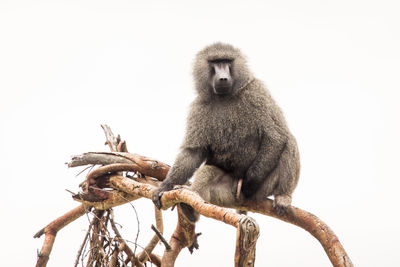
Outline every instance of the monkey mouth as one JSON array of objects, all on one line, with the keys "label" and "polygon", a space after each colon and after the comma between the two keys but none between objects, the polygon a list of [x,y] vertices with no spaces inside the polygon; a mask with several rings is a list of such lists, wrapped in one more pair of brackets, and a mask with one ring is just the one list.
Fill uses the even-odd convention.
[{"label": "monkey mouth", "polygon": [[214,93],[218,95],[220,95],[229,94],[231,91],[232,87],[230,86],[216,86],[212,89],[214,89]]}]

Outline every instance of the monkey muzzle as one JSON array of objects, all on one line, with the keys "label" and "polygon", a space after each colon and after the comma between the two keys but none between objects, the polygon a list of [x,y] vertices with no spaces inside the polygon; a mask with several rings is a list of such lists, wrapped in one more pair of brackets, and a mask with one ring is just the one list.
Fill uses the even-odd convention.
[{"label": "monkey muzzle", "polygon": [[218,95],[226,95],[231,93],[231,87],[214,87],[214,93]]},{"label": "monkey muzzle", "polygon": [[214,75],[212,79],[212,85],[214,93],[218,95],[230,94],[232,92],[233,82],[230,69],[231,67],[230,63],[224,62],[220,62],[218,63],[213,63],[213,67]]},{"label": "monkey muzzle", "polygon": [[228,78],[219,78],[214,81],[213,89],[215,94],[222,95],[226,94],[230,94],[232,91],[232,79]]}]

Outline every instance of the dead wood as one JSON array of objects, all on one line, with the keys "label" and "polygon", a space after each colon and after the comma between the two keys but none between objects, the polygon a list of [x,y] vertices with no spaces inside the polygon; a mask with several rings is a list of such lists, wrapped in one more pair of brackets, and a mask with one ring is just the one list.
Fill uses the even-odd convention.
[{"label": "dead wood", "polygon": [[302,228],[312,235],[320,242],[331,262],[334,267],[352,267],[353,265],[350,259],[335,233],[331,230],[329,226],[313,214],[296,207],[292,206],[286,214],[282,216],[278,215],[273,206],[273,200],[268,199],[261,203],[247,202],[243,204],[243,206],[232,207],[230,208],[244,209],[248,211],[255,212],[273,217]]},{"label": "dead wood", "polygon": [[134,253],[127,243],[122,237],[114,221],[114,214],[112,210],[110,210],[111,217],[110,220],[111,226],[115,234],[117,239],[119,242],[121,246],[121,250],[124,250],[125,252],[128,256],[128,260],[132,262],[132,264],[134,264],[138,261]]},{"label": "dead wood", "polygon": [[[106,143],[114,153],[86,153],[82,155],[74,157],[68,166],[99,165],[107,165],[92,172],[87,176],[91,179],[93,186],[87,182],[83,183],[83,187],[90,188],[94,194],[79,193],[72,197],[84,204],[60,217],[38,232],[34,237],[38,238],[45,233],[45,238],[42,249],[38,255],[37,266],[46,266],[57,232],[66,225],[82,215],[91,207],[95,207],[94,217],[81,247],[78,252],[78,256],[76,262],[78,262],[87,239],[92,231],[90,243],[91,247],[87,265],[89,266],[96,262],[103,265],[107,262],[106,255],[103,246],[107,234],[105,230],[108,218],[101,222],[104,211],[111,208],[137,199],[139,196],[130,195],[123,192],[103,190],[107,186],[105,183],[107,174],[122,171],[142,171],[158,177],[165,177],[165,169],[170,167],[162,163],[160,164],[151,159],[137,155],[130,154],[126,155],[127,149],[125,141],[121,141],[120,136],[115,138],[110,128],[105,125],[101,125],[104,131],[107,139]],[[108,264],[110,266],[115,266],[119,251],[124,251],[135,266],[143,266],[137,259],[132,251],[120,235],[112,219],[111,222],[116,235],[115,240],[121,243],[114,245],[114,250]],[[147,260],[153,261],[159,265],[160,259],[158,256],[151,253],[157,242],[154,237],[146,248],[143,258],[143,263]],[[144,177],[139,180],[153,185],[157,185],[156,181]],[[158,227],[163,228],[162,221],[159,214],[156,219]],[[156,212],[161,215],[161,210]]]},{"label": "dead wood", "polygon": [[69,167],[75,167],[89,165],[107,165],[117,163],[129,164],[128,169],[123,171],[136,171],[148,176],[155,178],[161,181],[165,178],[170,166],[166,164],[156,160],[136,154],[133,154],[125,152],[88,152],[83,154],[74,156],[72,157],[70,162],[66,164]]},{"label": "dead wood", "polygon": [[254,266],[255,262],[255,258],[256,242],[258,238],[259,234],[259,227],[255,220],[248,216],[244,216],[240,221],[237,233],[236,247],[235,254],[235,267],[242,266]]},{"label": "dead wood", "polygon": [[165,250],[162,258],[161,265],[163,267],[173,267],[178,256],[182,249],[186,247],[190,247],[194,244],[196,240],[195,229],[195,224],[188,221],[182,213],[180,206],[178,204],[178,220],[176,228],[171,238],[169,244],[170,242],[171,249]]},{"label": "dead wood", "polygon": [[[93,226],[90,244],[91,248],[88,265],[94,262],[101,265],[118,266],[121,253],[125,253],[128,257],[122,264],[128,264],[130,260],[133,266],[142,266],[148,259],[156,266],[173,266],[176,259],[182,249],[186,247],[193,249],[197,247],[195,225],[184,217],[178,204],[178,224],[169,242],[171,249],[166,249],[162,258],[151,253],[160,238],[155,234],[143,251],[136,255],[129,247],[116,228],[112,219],[110,223],[116,235],[115,239],[110,239],[106,228],[110,212],[106,213],[108,218],[99,220],[106,210],[142,197],[151,199],[152,191],[166,176],[170,166],[159,161],[138,155],[128,153],[126,144],[119,136],[115,137],[108,126],[102,125],[111,152],[89,152],[72,158],[68,166],[72,167],[88,165],[99,165],[102,166],[89,173],[86,180],[82,185],[84,192],[74,195],[74,199],[81,202],[82,204],[49,224],[34,236],[39,237],[45,233],[44,244],[38,256],[37,266],[46,266],[57,232],[69,223],[87,212],[92,207],[96,208],[94,214],[101,215]],[[195,193],[183,187],[164,193],[161,200],[165,209],[179,203],[183,202],[190,205],[202,215],[218,220],[237,228],[237,240],[235,256],[235,266],[254,266],[255,254],[255,246],[259,231],[257,223],[249,217],[237,214],[225,208],[216,206],[206,202]],[[226,207],[255,212],[270,216],[298,226],[309,232],[321,243],[333,266],[338,267],[349,267],[353,266],[350,259],[334,233],[327,225],[314,215],[295,207],[291,207],[287,213],[281,216],[276,213],[271,200],[268,199],[261,203],[246,202],[241,206]],[[161,211],[156,210],[156,222],[158,230],[163,231]],[[133,173],[133,177],[128,177],[125,172]],[[106,252],[104,247],[108,247]]]},{"label": "dead wood", "polygon": [[34,238],[38,238],[45,234],[45,239],[41,250],[38,254],[38,258],[37,262],[36,267],[46,266],[52,249],[57,232],[67,225],[81,216],[86,213],[89,207],[83,204],[68,212],[57,219],[53,221],[34,235]]},{"label": "dead wood", "polygon": [[[151,262],[152,261],[151,256],[152,252],[157,244],[159,242],[160,238],[158,234],[155,234],[148,244],[138,256],[138,260],[143,263],[144,262],[145,262],[150,258]],[[162,235],[164,230],[163,223],[162,213],[161,210],[160,210],[155,207],[154,206],[155,212],[156,227],[160,234]]]},{"label": "dead wood", "polygon": [[[349,267],[354,266],[337,237],[331,229],[321,220],[316,216],[308,212],[292,206],[286,214],[282,216],[278,215],[273,207],[273,201],[268,199],[261,203],[247,202],[240,206],[227,207],[241,210],[245,210],[270,216],[295,225],[300,227],[312,234],[320,243],[323,247],[329,258],[333,266],[338,267]],[[182,188],[164,193],[162,197],[163,208],[167,208],[181,202],[191,205],[194,209],[204,216],[212,218],[229,224],[237,228],[243,215],[241,215],[231,212],[225,208],[220,207],[204,202],[200,196],[193,192],[185,188]],[[113,187],[129,194],[138,195],[151,199],[152,186],[139,183],[120,176],[110,176],[110,182]]]}]

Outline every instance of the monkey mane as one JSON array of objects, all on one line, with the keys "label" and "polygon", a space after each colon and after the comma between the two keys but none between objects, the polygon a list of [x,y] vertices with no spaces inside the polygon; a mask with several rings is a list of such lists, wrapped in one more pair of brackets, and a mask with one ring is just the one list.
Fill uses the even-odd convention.
[{"label": "monkey mane", "polygon": [[222,60],[232,60],[232,75],[235,80],[233,87],[233,95],[237,94],[253,78],[247,66],[247,60],[240,50],[229,44],[219,42],[210,45],[206,47],[197,54],[194,62],[193,73],[195,84],[195,88],[200,97],[207,99],[212,96],[209,83],[208,84],[210,74],[209,65],[209,61]]}]

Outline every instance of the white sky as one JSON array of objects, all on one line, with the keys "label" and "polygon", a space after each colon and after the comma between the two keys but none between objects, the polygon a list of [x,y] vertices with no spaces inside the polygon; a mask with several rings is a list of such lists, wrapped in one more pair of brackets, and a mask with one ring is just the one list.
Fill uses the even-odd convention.
[{"label": "white sky", "polygon": [[[36,250],[41,248],[44,239],[32,239],[33,234],[58,216],[78,205],[64,189],[76,191],[83,177],[75,177],[79,170],[68,170],[64,164],[70,156],[88,151],[108,151],[100,124],[107,123],[126,140],[130,151],[172,163],[182,139],[187,108],[194,95],[191,73],[191,66],[195,53],[206,45],[216,41],[228,42],[242,49],[249,59],[249,65],[257,77],[264,81],[283,110],[300,147],[302,167],[300,181],[294,196],[293,204],[317,215],[335,231],[356,266],[399,266],[400,217],[398,204],[400,132],[399,119],[400,81],[400,22],[398,1],[191,1],[14,1],[0,0],[0,146],[2,151],[0,160],[2,217],[0,223],[2,231],[1,253],[3,266],[33,266],[36,260]],[[251,215],[260,223],[261,233],[257,247],[256,266],[331,266],[321,246],[311,235],[299,228],[265,216]],[[181,253],[175,266],[233,266],[235,228],[203,217],[198,225],[200,250],[191,255],[186,250]],[[48,266],[71,266],[88,225],[86,217],[82,217],[61,231],[57,237]],[[134,203],[140,218],[140,244],[145,245],[151,235],[150,224],[154,222],[151,201],[141,200]],[[127,239],[134,240],[137,229],[135,214],[130,206],[115,208],[117,221],[125,226],[123,230]],[[175,226],[175,212],[165,212],[165,226],[168,239]]]}]

